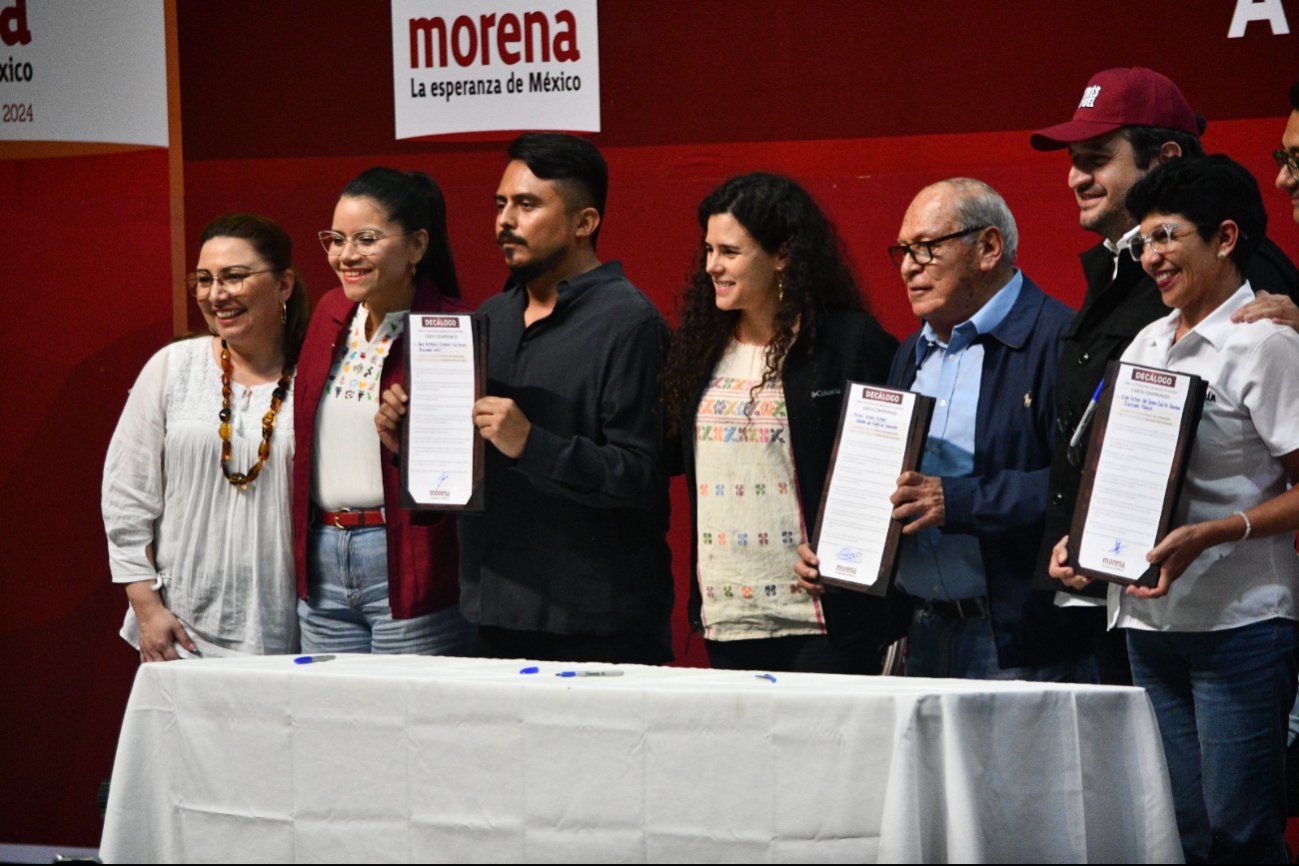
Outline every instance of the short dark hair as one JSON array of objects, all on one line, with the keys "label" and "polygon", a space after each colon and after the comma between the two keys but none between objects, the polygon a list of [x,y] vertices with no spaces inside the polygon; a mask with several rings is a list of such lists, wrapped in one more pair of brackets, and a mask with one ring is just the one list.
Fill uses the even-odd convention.
[{"label": "short dark hair", "polygon": [[278,223],[258,214],[235,212],[219,216],[207,224],[200,236],[200,246],[217,237],[230,237],[247,241],[259,256],[277,272],[293,269],[295,278],[292,292],[285,304],[285,349],[286,363],[295,363],[305,336],[310,317],[310,308],[305,286],[300,275],[292,264],[292,239]]},{"label": "short dark hair", "polygon": [[598,148],[587,140],[569,134],[549,132],[533,132],[520,135],[509,144],[508,151],[509,159],[523,161],[534,176],[541,179],[556,181],[567,189],[570,209],[594,207],[601,217],[601,225],[597,226],[591,237],[591,242],[594,249],[603,222],[608,190],[608,169],[606,161]]},{"label": "short dark hair", "polygon": [[1231,254],[1232,261],[1242,269],[1263,240],[1266,230],[1267,216],[1258,185],[1252,173],[1225,155],[1173,159],[1161,164],[1131,188],[1126,199],[1126,207],[1133,218],[1139,222],[1152,212],[1181,215],[1194,223],[1201,237],[1209,241],[1224,220],[1233,220],[1240,229],[1240,236]]},{"label": "short dark hair", "polygon": [[1299,111],[1299,82],[1295,82],[1289,89],[1289,99],[1291,107],[1293,111]]},{"label": "short dark hair", "polygon": [[445,201],[438,185],[427,175],[419,171],[403,172],[389,167],[377,166],[366,170],[349,182],[342,191],[340,197],[364,197],[375,201],[391,221],[399,224],[407,233],[426,229],[429,239],[428,246],[416,269],[416,278],[430,279],[444,296],[460,298],[457,274],[449,242]]},{"label": "short dark hair", "polygon": [[[1184,131],[1160,127],[1142,126],[1128,126],[1122,128],[1123,135],[1131,144],[1134,154],[1134,162],[1139,170],[1147,170],[1165,142],[1173,142],[1179,145],[1182,156],[1200,157],[1205,154],[1199,135]],[[1197,114],[1196,121],[1201,134],[1207,125],[1203,117]]]}]

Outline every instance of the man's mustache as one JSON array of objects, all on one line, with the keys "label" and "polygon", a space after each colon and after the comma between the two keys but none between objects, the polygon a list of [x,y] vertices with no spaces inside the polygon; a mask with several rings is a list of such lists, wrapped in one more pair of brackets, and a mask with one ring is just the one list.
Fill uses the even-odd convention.
[{"label": "man's mustache", "polygon": [[522,238],[515,234],[507,231],[498,234],[496,241],[497,245],[502,245],[506,243],[511,243],[523,246],[527,246],[527,242]]}]

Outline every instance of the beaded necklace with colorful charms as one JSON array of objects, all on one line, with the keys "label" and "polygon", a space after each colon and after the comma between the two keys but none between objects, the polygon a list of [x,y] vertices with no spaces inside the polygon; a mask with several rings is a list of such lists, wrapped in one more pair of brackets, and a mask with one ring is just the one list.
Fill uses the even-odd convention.
[{"label": "beaded necklace with colorful charms", "polygon": [[222,375],[222,408],[219,413],[219,435],[222,442],[221,455],[221,467],[226,478],[231,484],[246,490],[259,475],[269,455],[276,416],[288,391],[288,386],[293,376],[293,368],[287,364],[272,393],[270,409],[262,418],[262,439],[258,451],[258,461],[245,473],[231,472],[228,465],[232,455],[231,437],[232,433],[231,422],[233,416],[231,405],[233,368],[227,342],[222,338],[220,355]]}]

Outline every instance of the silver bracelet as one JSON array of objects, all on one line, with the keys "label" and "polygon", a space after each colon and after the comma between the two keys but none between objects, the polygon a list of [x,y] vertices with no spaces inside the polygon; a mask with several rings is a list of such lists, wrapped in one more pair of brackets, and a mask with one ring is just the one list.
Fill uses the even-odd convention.
[{"label": "silver bracelet", "polygon": [[1252,523],[1244,511],[1236,511],[1234,514],[1241,517],[1245,524],[1245,528],[1244,533],[1238,542],[1242,542],[1250,538],[1252,531]]}]

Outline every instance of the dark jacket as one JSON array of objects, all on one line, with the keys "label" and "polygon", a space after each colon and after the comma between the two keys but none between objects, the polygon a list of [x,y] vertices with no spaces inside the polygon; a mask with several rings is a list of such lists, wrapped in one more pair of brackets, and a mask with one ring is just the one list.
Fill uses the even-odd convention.
[{"label": "dark jacket", "polygon": [[526,287],[515,283],[483,303],[477,312],[488,324],[487,393],[513,399],[532,425],[521,457],[512,461],[491,445],[486,446],[486,512],[460,516],[462,611],[472,623],[516,630],[589,635],[652,634],[668,645],[673,589],[667,542],[667,483],[661,467],[662,433],[658,382],[667,344],[667,326],[657,308],[625,277],[619,263],[610,262],[560,283],[554,311],[525,328]]},{"label": "dark jacket", "polygon": [[[814,530],[838,425],[845,381],[882,384],[897,341],[867,313],[854,311],[832,311],[820,324],[814,346],[796,339],[786,357],[782,378],[800,506],[810,536]],[[890,605],[881,599],[832,587],[823,599],[822,607],[830,640],[838,647],[845,648],[864,643],[868,650],[891,642],[899,635],[889,616]],[[698,548],[694,443],[696,409],[708,381],[704,376],[683,414],[673,474],[685,471],[691,503],[691,594],[688,613],[693,630],[702,631],[700,612],[702,599],[697,576]],[[791,551],[790,570],[792,576],[795,557]]]},{"label": "dark jacket", "polygon": [[[942,478],[947,519],[942,531],[972,535],[978,539],[987,580],[988,602],[1001,667],[1037,666],[1054,663],[1089,651],[1076,637],[1076,614],[1054,607],[1052,593],[1033,589],[1031,583],[1041,532],[1054,427],[1054,396],[1060,340],[1073,313],[1067,306],[1047,296],[1026,276],[1018,299],[1001,323],[991,333],[977,337],[985,351],[976,417],[974,468],[971,477]],[[917,373],[915,350],[920,331],[906,339],[896,355],[887,384],[909,390]]]},{"label": "dark jacket", "polygon": [[[1082,471],[1068,459],[1068,441],[1104,374],[1107,362],[1118,359],[1141,328],[1169,313],[1153,281],[1126,252],[1120,254],[1117,276],[1113,276],[1114,257],[1102,243],[1080,254],[1087,290],[1083,308],[1076,314],[1065,333],[1056,388],[1056,438],[1052,454],[1043,538],[1040,544],[1034,580],[1039,589],[1067,589],[1048,574],[1051,550],[1070,530]],[[1246,276],[1255,290],[1289,295],[1299,303],[1299,274],[1286,255],[1266,238],[1246,267]],[[1082,593],[1103,599],[1108,584],[1096,580]],[[1078,458],[1080,467],[1089,436],[1085,434]],[[1103,616],[1096,614],[1095,628],[1104,629]]]},{"label": "dark jacket", "polygon": [[[408,511],[400,506],[400,474],[396,464],[385,451],[380,455],[386,518],[390,608],[395,619],[408,619],[458,603],[457,549],[454,520],[423,512]],[[345,344],[357,304],[348,299],[341,288],[334,288],[323,297],[313,313],[298,362],[294,405],[295,447],[293,499],[294,550],[299,595],[305,599],[309,582],[307,550],[310,514],[315,420],[324,385],[340,347]],[[431,282],[418,285],[411,309],[417,312],[468,312],[468,308],[456,300],[444,297]],[[394,340],[381,374],[381,391],[404,381],[405,335]]]}]

